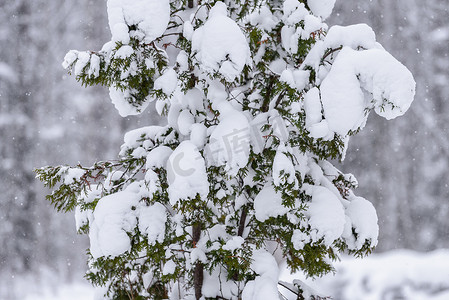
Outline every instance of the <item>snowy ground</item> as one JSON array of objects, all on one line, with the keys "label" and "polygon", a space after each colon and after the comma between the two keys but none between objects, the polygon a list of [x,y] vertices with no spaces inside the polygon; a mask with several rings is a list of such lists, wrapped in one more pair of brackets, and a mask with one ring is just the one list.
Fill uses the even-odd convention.
[{"label": "snowy ground", "polygon": [[36,274],[20,275],[13,275],[0,272],[0,300],[15,300],[19,299],[26,300],[94,300],[98,299],[98,290],[94,289],[87,281],[83,279],[83,274],[79,272],[73,275],[73,281],[69,283],[62,274],[57,274],[54,270],[44,268]]},{"label": "snowy ground", "polygon": [[[330,275],[316,280],[306,279],[296,276],[284,275],[283,280],[298,278],[302,279],[313,288],[325,295],[331,295],[333,300],[391,300],[395,299],[410,300],[449,300],[449,250],[440,250],[424,254],[405,250],[397,250],[386,253],[373,255],[364,259],[345,258],[336,265],[338,272],[336,276]],[[97,300],[100,293],[96,291],[85,282],[80,281],[70,284],[60,285],[58,289],[57,279],[50,276],[43,276],[48,279],[38,279],[27,276],[16,280],[16,284],[9,286],[10,298],[4,298],[6,287],[0,284],[0,291],[3,291],[1,299],[48,300]],[[11,297],[13,292],[20,297]]]},{"label": "snowy ground", "polygon": [[439,250],[427,253],[419,253],[407,250],[397,250],[374,255],[364,259],[346,258],[336,264],[337,274],[327,276],[315,280],[300,278],[322,294],[331,296],[335,300],[391,300],[395,299],[408,300],[438,300],[449,299],[449,250]]},{"label": "snowy ground", "polygon": [[61,286],[59,289],[55,289],[47,287],[44,290],[27,295],[24,299],[27,300],[81,300],[95,300],[95,290],[91,286],[86,283],[76,283],[74,284],[69,284]]}]

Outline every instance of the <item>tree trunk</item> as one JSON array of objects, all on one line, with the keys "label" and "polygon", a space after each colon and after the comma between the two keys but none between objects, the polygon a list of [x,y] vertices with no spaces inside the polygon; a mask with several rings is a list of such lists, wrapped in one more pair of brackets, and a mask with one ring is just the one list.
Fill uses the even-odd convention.
[{"label": "tree trunk", "polygon": [[[202,294],[203,276],[203,271],[204,267],[202,263],[200,262],[196,262],[194,270],[194,284],[195,296],[197,300],[201,298]],[[199,240],[201,235],[201,223],[199,223],[194,225],[192,230],[193,240],[194,247],[195,247]]]}]

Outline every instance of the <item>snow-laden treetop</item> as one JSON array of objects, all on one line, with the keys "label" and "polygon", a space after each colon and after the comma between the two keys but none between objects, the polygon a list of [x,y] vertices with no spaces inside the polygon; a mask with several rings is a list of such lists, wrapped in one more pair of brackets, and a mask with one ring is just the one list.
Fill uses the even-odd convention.
[{"label": "snow-laden treetop", "polygon": [[[363,128],[371,111],[389,120],[406,113],[415,95],[415,82],[410,72],[377,43],[372,29],[364,24],[328,27],[323,21],[330,15],[336,0],[252,0],[248,1],[108,0],[108,12],[112,38],[99,52],[71,50],[66,56],[63,65],[85,85],[101,84],[109,87],[112,101],[122,117],[137,114],[150,107],[166,118],[165,124],[140,128],[126,133],[118,161],[98,163],[90,168],[48,167],[38,171],[39,177],[52,187],[61,180],[59,188],[49,197],[60,209],[77,209],[77,227],[89,234],[92,271],[89,276],[93,282],[108,283],[111,293],[135,291],[146,297],[157,298],[155,289],[172,299],[187,299],[204,297],[247,300],[274,299],[278,297],[278,266],[284,261],[292,271],[300,270],[313,277],[332,270],[331,260],[343,251],[358,255],[368,254],[377,243],[378,231],[376,211],[371,203],[352,192],[358,183],[351,174],[344,175],[326,160],[344,157],[349,137]],[[130,287],[120,284],[123,272],[131,274]],[[307,294],[300,283],[287,289]]]}]

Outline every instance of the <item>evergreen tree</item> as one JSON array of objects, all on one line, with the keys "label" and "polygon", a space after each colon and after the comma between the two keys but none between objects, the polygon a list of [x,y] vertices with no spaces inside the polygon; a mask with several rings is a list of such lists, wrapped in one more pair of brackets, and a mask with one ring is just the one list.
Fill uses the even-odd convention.
[{"label": "evergreen tree", "polygon": [[132,1],[108,0],[108,14],[112,38],[99,52],[70,50],[63,64],[84,86],[103,85],[109,87],[111,100],[122,116],[139,114],[152,102],[155,110],[167,120],[165,126],[149,126],[126,132],[118,160],[97,162],[92,167],[76,166],[45,167],[37,170],[37,177],[54,190],[48,197],[58,210],[76,211],[77,229],[90,237],[88,279],[95,285],[107,285],[107,295],[113,299],[278,299],[296,294],[297,299],[318,298],[299,281],[292,283],[279,282],[279,267],[286,265],[292,272],[300,271],[309,276],[319,276],[333,270],[332,263],[342,251],[358,256],[368,255],[377,244],[378,231],[376,211],[371,203],[353,193],[357,183],[352,174],[343,174],[332,165],[331,159],[343,159],[350,137],[363,128],[371,110],[388,119],[402,115],[413,101],[415,84],[411,73],[376,42],[374,32],[365,24],[329,27],[322,21],[330,15],[335,1],[261,0],[239,1],[136,0]]}]

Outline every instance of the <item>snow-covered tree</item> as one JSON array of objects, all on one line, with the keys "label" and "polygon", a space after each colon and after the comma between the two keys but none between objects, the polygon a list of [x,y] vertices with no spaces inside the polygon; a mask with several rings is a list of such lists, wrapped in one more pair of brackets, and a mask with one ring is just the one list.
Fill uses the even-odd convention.
[{"label": "snow-covered tree", "polygon": [[358,182],[351,174],[342,174],[329,160],[344,158],[350,137],[364,127],[370,110],[389,120],[403,114],[409,107],[415,94],[415,83],[410,72],[377,43],[374,32],[365,24],[329,27],[323,22],[331,13],[335,0],[275,0],[227,1],[138,0],[132,1],[108,0],[108,15],[112,38],[100,51],[69,51],[63,64],[83,85],[103,85],[109,87],[111,100],[122,116],[135,115],[150,107],[166,118],[166,125],[143,127],[126,133],[118,160],[97,162],[92,167],[76,166],[45,167],[36,171],[38,178],[54,190],[48,197],[58,210],[75,211],[78,231],[90,235],[88,279],[94,284],[108,286],[107,295],[114,299],[277,299],[297,294],[298,299],[316,297],[299,281],[292,283],[278,282],[281,267],[315,277],[332,271],[332,261],[344,252],[359,256],[369,254],[377,243],[378,231],[376,211],[370,202],[352,193]]}]

